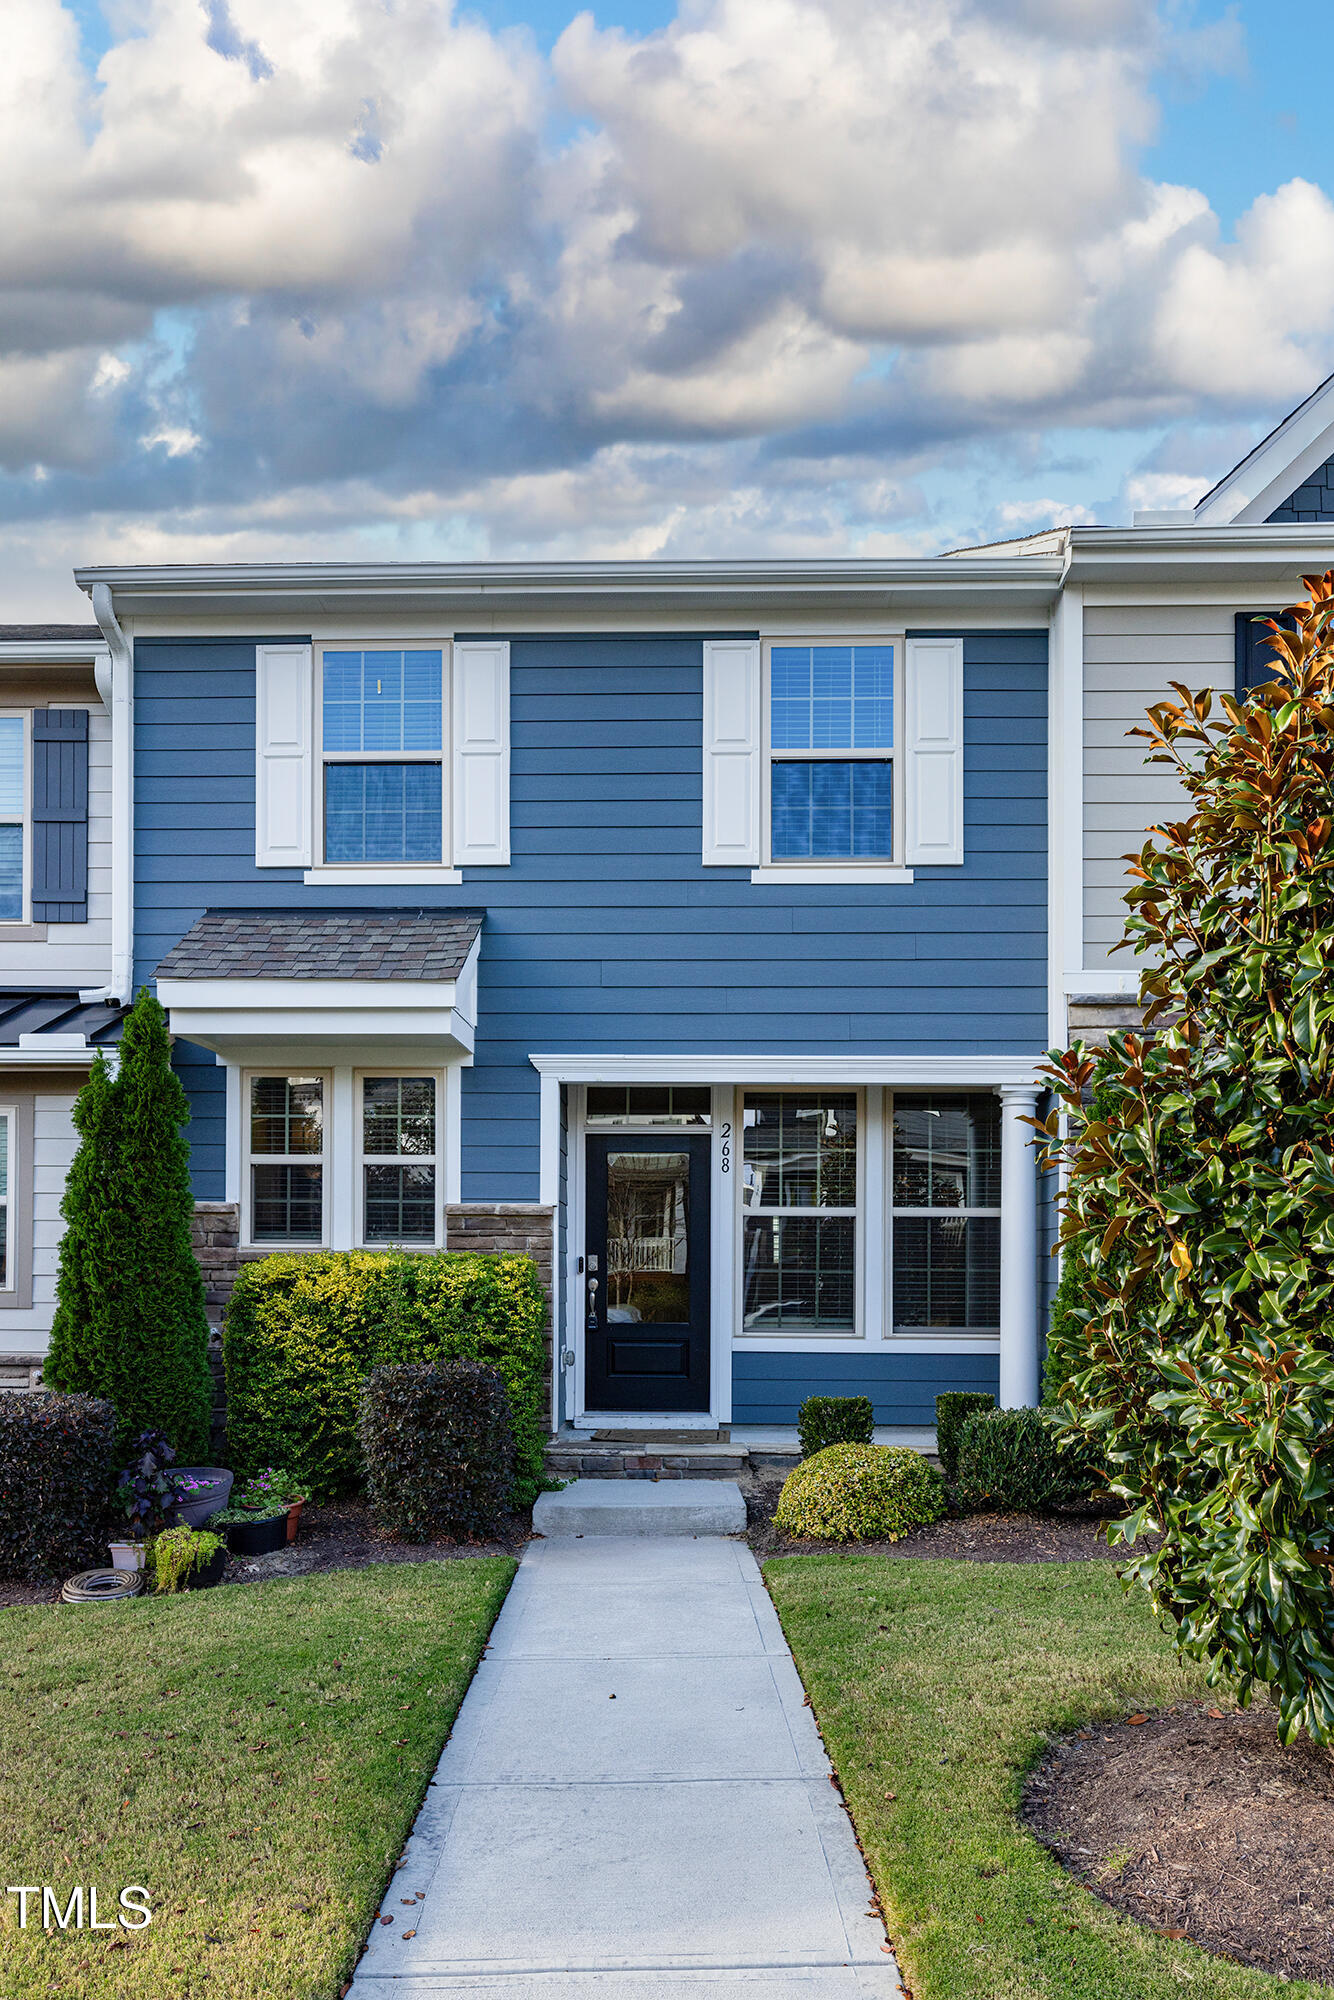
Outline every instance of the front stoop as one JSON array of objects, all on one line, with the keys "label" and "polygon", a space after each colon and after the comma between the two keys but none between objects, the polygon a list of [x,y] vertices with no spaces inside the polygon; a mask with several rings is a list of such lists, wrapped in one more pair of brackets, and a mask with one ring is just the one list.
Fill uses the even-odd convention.
[{"label": "front stoop", "polygon": [[578,1479],[560,1492],[540,1494],[533,1511],[534,1532],[547,1538],[615,1535],[676,1536],[727,1535],[740,1533],[746,1526],[746,1505],[736,1480],[715,1480],[705,1486],[693,1481],[665,1485],[648,1480]]},{"label": "front stoop", "polygon": [[545,1460],[547,1472],[555,1479],[639,1480],[652,1482],[708,1479],[735,1480],[747,1467],[749,1456],[747,1446],[713,1442],[688,1444],[676,1440],[657,1445],[651,1440],[612,1443],[590,1438],[562,1438],[548,1445]]}]

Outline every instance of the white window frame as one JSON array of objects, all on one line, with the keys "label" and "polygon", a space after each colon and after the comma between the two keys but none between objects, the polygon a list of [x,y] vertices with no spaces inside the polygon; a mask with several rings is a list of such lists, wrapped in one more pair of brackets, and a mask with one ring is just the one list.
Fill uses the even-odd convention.
[{"label": "white window frame", "polygon": [[[761,727],[760,788],[761,864],[751,879],[771,882],[824,883],[882,881],[910,882],[914,877],[903,861],[906,843],[903,746],[906,639],[902,630],[854,634],[774,634],[763,639],[761,647]],[[772,652],[774,647],[865,646],[892,646],[894,653],[893,680],[893,743],[887,748],[857,749],[775,749],[772,743]],[[852,858],[775,858],[772,848],[772,772],[775,762],[889,762],[892,770],[893,806],[893,855],[860,861]]]},{"label": "white window frame", "polygon": [[[352,1108],[354,1127],[352,1141],[355,1164],[354,1211],[354,1236],[358,1247],[375,1250],[394,1248],[427,1251],[446,1247],[445,1141],[447,1080],[444,1070],[427,1065],[386,1064],[362,1067],[353,1071]],[[435,1085],[435,1147],[432,1155],[367,1155],[364,1150],[363,1082],[372,1078],[400,1078],[429,1077]],[[397,1245],[380,1240],[367,1241],[365,1225],[365,1169],[367,1165],[432,1164],[435,1170],[434,1235],[430,1243],[418,1240]]]},{"label": "white window frame", "polygon": [[[867,1196],[868,1094],[863,1086],[834,1084],[753,1084],[737,1087],[735,1098],[735,1160],[734,1235],[737,1270],[737,1302],[734,1339],[741,1343],[756,1340],[809,1344],[865,1342],[867,1335],[865,1280]],[[856,1101],[857,1133],[856,1155],[857,1201],[853,1210],[802,1207],[752,1206],[745,1202],[745,1115],[747,1098],[752,1094],[779,1095],[806,1098],[850,1091]],[[854,1274],[852,1326],[841,1328],[745,1326],[745,1223],[748,1216],[772,1214],[800,1218],[847,1216],[851,1212],[854,1222]]]},{"label": "white window frame", "polygon": [[6,1126],[6,1186],[3,1198],[4,1216],[0,1241],[3,1245],[4,1259],[4,1279],[0,1286],[0,1302],[12,1303],[19,1289],[19,1275],[17,1267],[16,1219],[17,1189],[19,1169],[18,1144],[20,1123],[17,1104],[0,1102],[0,1119]]},{"label": "white window frame", "polygon": [[0,812],[0,825],[19,825],[22,829],[21,860],[21,912],[16,918],[0,918],[0,938],[9,927],[29,926],[31,922],[32,892],[32,830],[33,812],[32,789],[33,776],[32,709],[0,707],[0,720],[18,719],[22,726],[21,809],[17,812]]},{"label": "white window frame", "polygon": [[[453,685],[452,641],[442,637],[321,638],[313,646],[313,752],[311,762],[312,867],[308,877],[334,885],[382,885],[462,881],[461,874],[452,864],[453,794],[452,689]],[[370,751],[326,752],[323,743],[324,656],[326,652],[407,651],[439,650],[441,657],[441,746],[439,751]],[[438,764],[441,772],[441,801],[440,858],[437,862],[363,863],[329,862],[325,857],[325,768],[331,764]]]},{"label": "white window frame", "polygon": [[[895,1235],[898,1220],[993,1218],[1000,1229],[1004,1191],[1003,1145],[998,1170],[1001,1178],[998,1201],[995,1206],[944,1207],[938,1206],[898,1206],[894,1199],[894,1108],[896,1097],[959,1096],[995,1097],[996,1092],[987,1086],[943,1085],[888,1087],[884,1099],[885,1193],[884,1267],[885,1339],[898,1344],[909,1344],[927,1339],[985,1343],[998,1340],[1002,1293],[998,1295],[997,1325],[990,1327],[945,1328],[899,1326],[896,1320],[894,1292]],[[1001,1141],[1004,1133],[1004,1103],[998,1103]]]},{"label": "white window frame", "polygon": [[[246,1066],[241,1073],[241,1117],[240,1150],[241,1246],[245,1249],[267,1254],[327,1248],[330,1234],[332,1181],[331,1170],[333,1103],[333,1071],[318,1065],[275,1064]],[[254,1155],[251,1148],[250,1084],[254,1079],[298,1076],[318,1079],[322,1086],[322,1147],[319,1154]],[[265,1239],[256,1243],[253,1232],[251,1168],[255,1165],[319,1165],[321,1169],[321,1234],[319,1238]]]}]

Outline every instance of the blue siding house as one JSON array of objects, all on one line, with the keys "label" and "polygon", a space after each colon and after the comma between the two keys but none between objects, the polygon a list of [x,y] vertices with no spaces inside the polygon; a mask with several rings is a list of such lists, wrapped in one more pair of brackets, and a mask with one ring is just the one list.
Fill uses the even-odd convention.
[{"label": "blue siding house", "polygon": [[929,1424],[940,1387],[982,1387],[1013,1403],[1036,1399],[1045,1260],[1029,1127],[1048,1024],[1048,627],[1059,562],[982,558],[908,564],[407,567],[83,572],[112,645],[134,672],[134,971],[168,1006],[189,1098],[196,1197],[233,1214],[241,1256],[283,1248],[528,1242],[552,1273],[552,1418],[576,1426],[790,1425],[807,1393],[868,1393],[883,1424]]}]

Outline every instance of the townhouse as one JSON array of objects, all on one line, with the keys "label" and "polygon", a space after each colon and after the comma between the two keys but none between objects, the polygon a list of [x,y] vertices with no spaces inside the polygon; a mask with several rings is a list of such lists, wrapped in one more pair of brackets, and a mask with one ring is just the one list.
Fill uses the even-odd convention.
[{"label": "townhouse", "polygon": [[94,568],[78,572],[97,622],[86,630],[0,638],[0,1033],[6,1265],[0,1293],[0,1366],[32,1380],[48,1329],[72,1091],[137,984],[157,984],[188,1093],[201,1244],[222,1290],[228,1261],[288,1248],[524,1246],[538,1255],[553,1291],[552,1421],[585,1429],[790,1425],[806,1393],[868,1393],[883,1424],[929,1424],[940,1388],[985,1387],[1011,1405],[1035,1400],[1051,1277],[1052,1209],[1028,1140],[1043,1049],[1131,1016],[1136,976],[1114,945],[1126,853],[1175,801],[1126,732],[1172,681],[1244,687],[1263,667],[1254,618],[1291,600],[1301,571],[1334,562],[1334,404],[1326,384],[1190,512],[911,561]]}]

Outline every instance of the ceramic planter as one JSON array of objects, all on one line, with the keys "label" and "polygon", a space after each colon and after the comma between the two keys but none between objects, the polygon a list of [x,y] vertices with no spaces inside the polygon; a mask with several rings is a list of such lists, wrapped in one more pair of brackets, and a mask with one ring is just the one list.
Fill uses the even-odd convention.
[{"label": "ceramic planter", "polygon": [[306,1500],[302,1498],[291,1503],[287,1510],[286,1521],[286,1538],[289,1543],[296,1541],[300,1516]]},{"label": "ceramic planter", "polygon": [[113,1568],[119,1571],[128,1572],[144,1571],[146,1564],[147,1544],[141,1541],[113,1541],[109,1546]]},{"label": "ceramic planter", "polygon": [[284,1545],[288,1539],[288,1517],[286,1511],[268,1516],[258,1516],[252,1520],[227,1522],[223,1526],[229,1547],[236,1555],[259,1555],[273,1552]]},{"label": "ceramic planter", "polygon": [[203,1526],[214,1514],[227,1506],[233,1486],[234,1474],[225,1468],[202,1466],[172,1467],[172,1474],[177,1477],[186,1476],[209,1483],[207,1487],[179,1502],[174,1510],[177,1523],[196,1528]]}]

